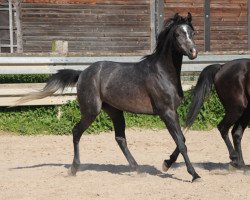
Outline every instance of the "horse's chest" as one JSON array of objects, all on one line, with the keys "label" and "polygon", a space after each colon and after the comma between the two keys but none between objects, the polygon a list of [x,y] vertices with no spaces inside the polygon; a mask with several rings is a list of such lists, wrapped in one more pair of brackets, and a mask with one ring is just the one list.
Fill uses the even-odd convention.
[{"label": "horse's chest", "polygon": [[175,109],[180,105],[182,98],[183,95],[181,87],[180,90],[178,86],[178,85],[168,80],[163,80],[161,81],[155,81],[150,84],[148,84],[148,87],[151,92],[151,95],[154,100],[156,106],[163,109],[167,107],[171,107]]}]

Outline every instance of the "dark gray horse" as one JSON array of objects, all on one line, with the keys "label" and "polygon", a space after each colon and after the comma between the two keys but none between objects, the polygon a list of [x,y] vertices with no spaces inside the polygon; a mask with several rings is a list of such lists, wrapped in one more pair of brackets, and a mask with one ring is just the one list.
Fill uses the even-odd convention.
[{"label": "dark gray horse", "polygon": [[62,90],[66,87],[73,86],[77,83],[77,96],[82,116],[80,122],[76,124],[73,130],[74,156],[73,164],[70,169],[70,173],[75,175],[80,165],[79,152],[79,141],[84,131],[90,126],[102,109],[108,114],[113,122],[115,131],[115,138],[118,144],[133,170],[138,170],[138,165],[128,149],[125,134],[125,123],[123,111],[146,114],[159,115],[166,125],[177,146],[175,152],[179,152],[183,155],[188,171],[192,176],[194,180],[199,178],[192,165],[187,154],[187,150],[184,137],[180,127],[176,110],[180,104],[183,97],[183,93],[181,85],[180,77],[183,55],[187,56],[191,59],[197,58],[197,51],[193,40],[194,30],[191,23],[192,17],[190,12],[187,17],[182,17],[178,14],[166,22],[162,32],[158,35],[157,45],[153,54],[145,56],[139,63],[121,63],[105,61],[95,63],[83,71],[69,70],[61,70],[57,73],[51,76],[44,89],[40,92],[30,94],[22,98],[19,103],[48,96],[60,89]]}]

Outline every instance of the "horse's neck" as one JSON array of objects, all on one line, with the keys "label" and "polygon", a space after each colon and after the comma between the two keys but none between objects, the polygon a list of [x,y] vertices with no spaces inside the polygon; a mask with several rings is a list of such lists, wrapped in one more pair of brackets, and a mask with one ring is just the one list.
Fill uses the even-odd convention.
[{"label": "horse's neck", "polygon": [[177,90],[180,97],[183,97],[183,92],[181,84],[181,70],[183,55],[177,52],[168,50],[170,51],[164,54],[168,56],[166,56],[159,60],[160,64],[160,66],[168,75],[168,77],[175,86]]}]

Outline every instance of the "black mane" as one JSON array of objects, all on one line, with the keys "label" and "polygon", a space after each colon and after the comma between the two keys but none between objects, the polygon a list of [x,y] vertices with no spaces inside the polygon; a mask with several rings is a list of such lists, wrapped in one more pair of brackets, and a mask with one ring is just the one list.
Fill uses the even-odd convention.
[{"label": "black mane", "polygon": [[171,18],[167,20],[165,20],[164,24],[163,29],[159,34],[157,37],[156,47],[155,48],[153,53],[149,55],[144,56],[143,59],[155,60],[153,59],[159,57],[162,52],[165,52],[165,48],[171,46],[171,42],[173,41],[173,33],[175,29],[174,27],[178,27],[177,26],[182,24],[186,24],[192,28],[194,30],[193,26],[191,22],[192,18],[190,13],[189,12],[187,17],[183,17],[176,13],[173,18]]}]

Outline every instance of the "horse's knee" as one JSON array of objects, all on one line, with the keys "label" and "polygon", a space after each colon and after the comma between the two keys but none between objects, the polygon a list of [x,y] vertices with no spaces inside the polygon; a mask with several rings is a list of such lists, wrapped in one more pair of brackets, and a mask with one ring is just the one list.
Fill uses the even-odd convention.
[{"label": "horse's knee", "polygon": [[[237,110],[236,108],[232,111],[227,111],[223,119],[218,125],[217,127],[220,132],[222,137],[224,138],[227,137],[230,127],[236,123],[242,115],[245,109],[245,106],[241,105],[242,106],[237,106]],[[233,130],[233,132],[235,128],[234,126]]]},{"label": "horse's knee", "polygon": [[242,138],[243,134],[243,130],[244,131],[242,126],[239,124],[240,125],[235,125],[232,130],[232,136],[234,141],[236,142],[240,142]]},{"label": "horse's knee", "polygon": [[222,124],[220,122],[217,126],[217,128],[221,134],[222,131]]},{"label": "horse's knee", "polygon": [[237,133],[233,135],[233,139],[236,144],[237,142],[237,144],[241,142],[242,138],[242,134],[238,133]]},{"label": "horse's knee", "polygon": [[184,142],[180,142],[178,145],[179,152],[182,154],[186,152],[187,152],[187,148]]},{"label": "horse's knee", "polygon": [[81,136],[79,135],[79,131],[75,128],[74,127],[72,131],[73,139],[73,143],[79,143],[79,141]]},{"label": "horse's knee", "polygon": [[234,133],[233,136],[235,139],[240,140],[242,139],[242,131],[238,131]]},{"label": "horse's knee", "polygon": [[221,134],[222,136],[226,131],[226,130],[224,125],[221,121],[217,126],[217,128]]},{"label": "horse's knee", "polygon": [[186,140],[184,136],[183,135],[182,140],[185,144]]},{"label": "horse's knee", "polygon": [[115,139],[117,143],[122,145],[126,145],[126,139],[122,137],[115,137]]},{"label": "horse's knee", "polygon": [[230,153],[229,158],[233,161],[239,160],[238,159],[238,153],[235,151],[234,151]]},{"label": "horse's knee", "polygon": [[82,130],[81,125],[79,122],[77,125],[76,124],[72,130],[73,140],[74,143],[78,143],[80,139],[82,134]]},{"label": "horse's knee", "polygon": [[229,128],[226,128],[224,124],[222,122],[218,124],[217,129],[218,129],[220,133],[222,138],[225,139],[226,138],[228,134]]}]

